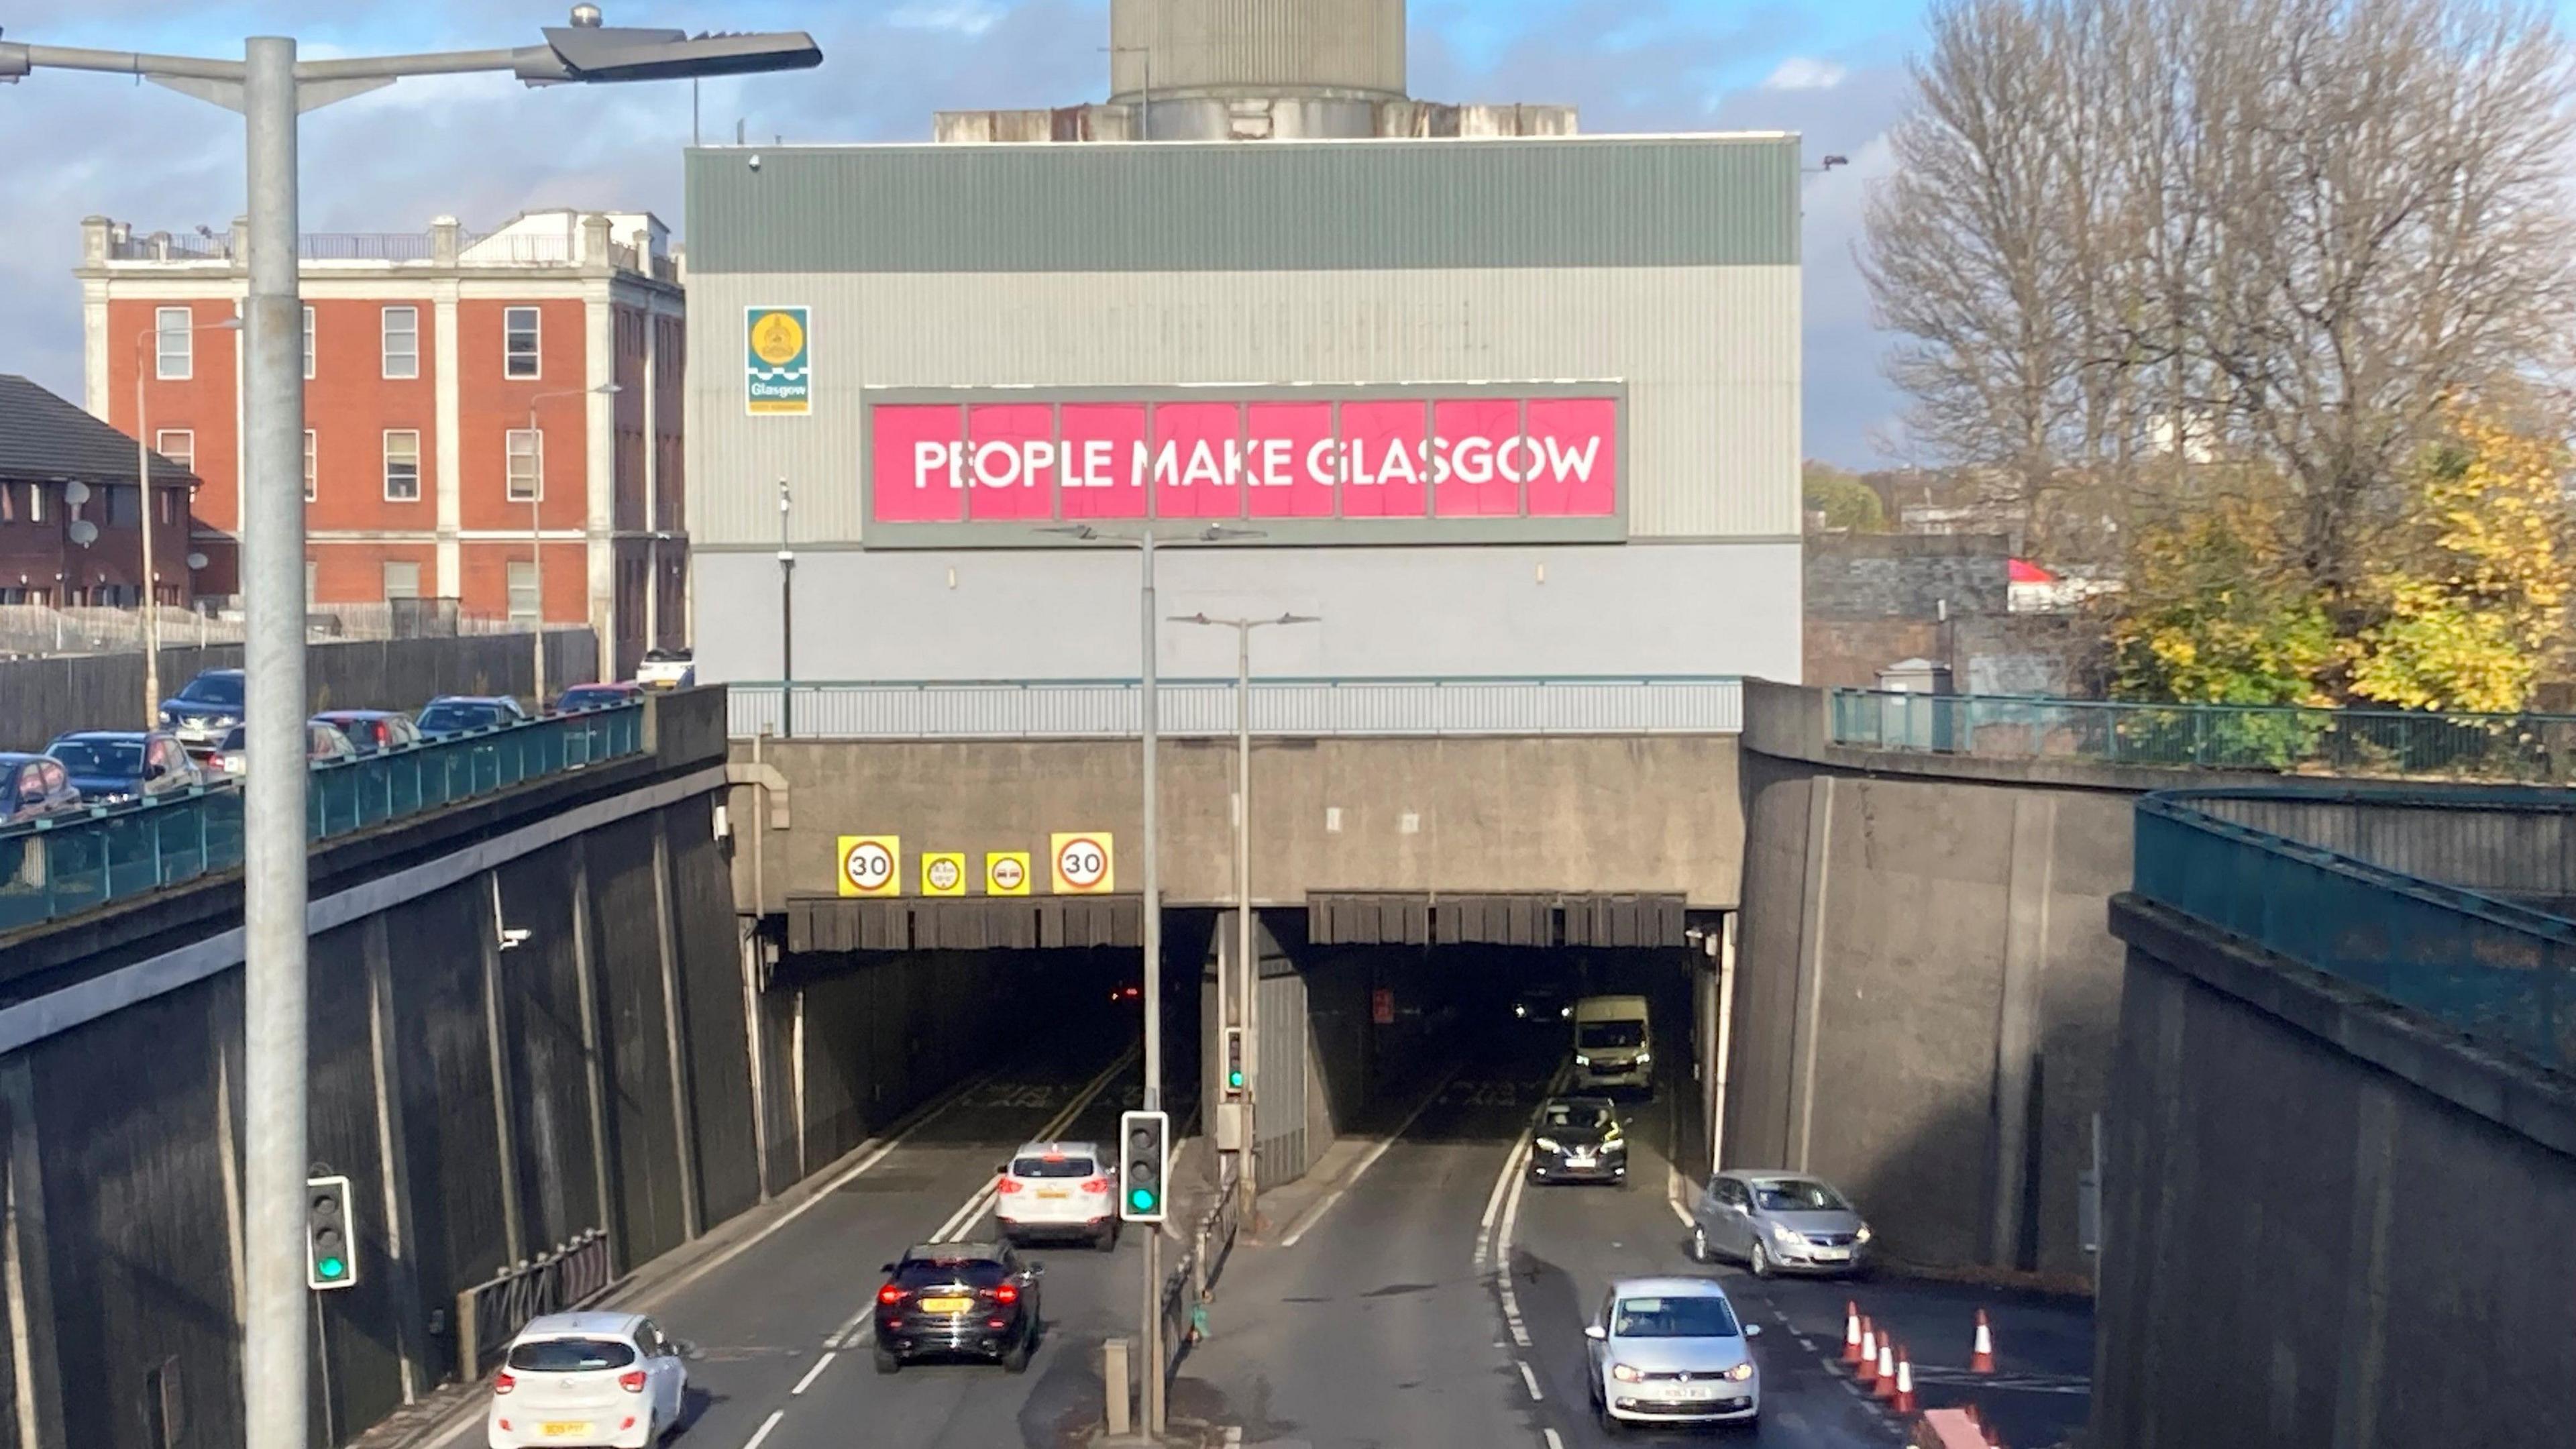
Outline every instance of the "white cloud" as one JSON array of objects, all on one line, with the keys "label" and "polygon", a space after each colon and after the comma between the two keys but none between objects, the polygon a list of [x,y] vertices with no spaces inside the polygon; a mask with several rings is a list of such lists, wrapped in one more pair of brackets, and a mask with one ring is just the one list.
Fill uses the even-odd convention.
[{"label": "white cloud", "polygon": [[887,23],[898,28],[949,32],[970,36],[981,36],[1006,15],[1004,7],[989,0],[946,0],[942,3],[909,4],[898,8],[888,15]]},{"label": "white cloud", "polygon": [[1764,89],[1779,91],[1819,90],[1835,88],[1848,77],[1847,67],[1833,61],[1803,56],[1791,56],[1781,62],[1762,84]]}]

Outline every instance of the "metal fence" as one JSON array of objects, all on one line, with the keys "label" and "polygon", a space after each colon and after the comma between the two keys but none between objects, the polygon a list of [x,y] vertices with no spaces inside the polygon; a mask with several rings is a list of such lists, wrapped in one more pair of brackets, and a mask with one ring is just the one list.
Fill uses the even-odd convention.
[{"label": "metal fence", "polygon": [[[2263,799],[2267,792],[2177,791],[2146,795],[2135,808],[2135,892],[2270,951],[2348,980],[2443,1021],[2475,1038],[2561,1070],[2576,1069],[2576,921],[2402,873],[2221,818],[2203,806],[2225,799]],[[2569,803],[2554,792],[2529,791],[2528,809],[2565,812]],[[2429,794],[2411,803],[2439,807]]]},{"label": "metal fence", "polygon": [[2129,702],[1835,689],[1830,701],[1832,739],[1838,745],[2016,759],[2061,759],[2136,766],[2563,783],[2576,779],[2576,714],[2438,714],[2422,712],[2223,705],[2160,705]]},{"label": "metal fence", "polygon": [[[240,865],[243,854],[242,797],[237,785],[222,784],[0,828],[0,933],[68,916],[107,903]],[[360,759],[314,766],[308,796],[308,837],[319,841],[539,778],[643,751],[643,705],[626,704],[447,736]]]},{"label": "metal fence", "polygon": [[582,1307],[606,1292],[615,1280],[610,1239],[604,1230],[591,1229],[535,1258],[499,1270],[494,1277],[459,1292],[456,1303],[458,1381],[473,1383],[494,1367],[520,1330],[537,1317]]},{"label": "metal fence", "polygon": [[1164,1372],[1167,1384],[1206,1328],[1204,1311],[1234,1245],[1240,1227],[1244,1196],[1237,1166],[1230,1156],[1223,1170],[1216,1198],[1195,1226],[1189,1248],[1167,1277],[1162,1305],[1163,1321]]},{"label": "metal fence", "polygon": [[[1741,680],[1714,675],[1531,678],[1274,678],[1251,682],[1251,729],[1263,735],[1340,736],[1736,733],[1741,725]],[[1136,680],[795,683],[792,722],[781,715],[783,688],[777,681],[729,684],[729,731],[738,738],[764,733],[823,739],[1134,738],[1140,730],[1141,690]],[[1171,737],[1232,735],[1236,726],[1235,680],[1189,678],[1158,682],[1158,729]]]}]

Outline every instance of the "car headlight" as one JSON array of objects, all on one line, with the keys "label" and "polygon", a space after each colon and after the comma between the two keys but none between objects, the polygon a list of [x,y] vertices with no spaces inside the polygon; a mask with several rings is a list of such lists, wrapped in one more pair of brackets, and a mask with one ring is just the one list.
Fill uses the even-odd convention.
[{"label": "car headlight", "polygon": [[1749,1381],[1755,1374],[1755,1367],[1749,1360],[1733,1367],[1724,1373],[1727,1379],[1737,1382]]},{"label": "car headlight", "polygon": [[1534,1146],[1539,1150],[1550,1153],[1560,1153],[1562,1149],[1559,1143],[1551,1137],[1537,1137],[1534,1142]]},{"label": "car headlight", "polygon": [[1641,1381],[1643,1377],[1642,1371],[1623,1363],[1614,1363],[1611,1367],[1611,1375],[1616,1381],[1633,1383]]},{"label": "car headlight", "polygon": [[1572,1009],[1570,1005],[1560,1008],[1559,1015],[1561,1019],[1571,1019]]},{"label": "car headlight", "polygon": [[1574,1064],[1579,1067],[1587,1067],[1592,1065],[1592,1058],[1586,1056],[1580,1052],[1575,1052],[1574,1057]]},{"label": "car headlight", "polygon": [[1855,1235],[1855,1244],[1864,1245],[1870,1242],[1873,1235],[1870,1228],[1865,1223],[1857,1231]]},{"label": "car headlight", "polygon": [[1650,1065],[1652,1061],[1651,1053],[1642,1051],[1634,1059],[1635,1066],[1642,1067]]},{"label": "car headlight", "polygon": [[1807,1244],[1806,1237],[1783,1224],[1775,1223],[1770,1226],[1771,1235],[1778,1243],[1786,1247],[1804,1248]]},{"label": "car headlight", "polygon": [[1516,1017],[1526,1019],[1528,1012],[1525,1004],[1516,1004],[1514,1008],[1514,1013]]}]

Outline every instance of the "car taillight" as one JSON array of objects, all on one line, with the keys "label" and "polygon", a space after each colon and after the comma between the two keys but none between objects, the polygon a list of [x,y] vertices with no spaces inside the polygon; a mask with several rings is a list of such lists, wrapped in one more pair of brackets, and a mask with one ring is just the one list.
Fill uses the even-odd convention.
[{"label": "car taillight", "polygon": [[619,1375],[618,1384],[621,1389],[629,1393],[642,1393],[648,1380],[646,1374],[640,1370],[632,1370]]},{"label": "car taillight", "polygon": [[1004,1304],[1015,1303],[1019,1295],[1016,1287],[1009,1284],[1003,1284],[992,1290],[995,1301]]},{"label": "car taillight", "polygon": [[498,1394],[507,1394],[515,1388],[515,1378],[505,1370],[495,1375],[493,1383],[493,1393]]},{"label": "car taillight", "polygon": [[892,1283],[882,1287],[877,1295],[878,1303],[891,1306],[899,1304],[904,1298],[904,1291]]},{"label": "car taillight", "polygon": [[1109,1184],[1106,1177],[1097,1177],[1084,1181],[1081,1190],[1087,1195],[1102,1195],[1107,1193],[1109,1189]]},{"label": "car taillight", "polygon": [[1017,1193],[1023,1190],[1023,1186],[1017,1180],[1007,1177],[1002,1177],[997,1184],[997,1191],[1002,1194],[1010,1194]]}]

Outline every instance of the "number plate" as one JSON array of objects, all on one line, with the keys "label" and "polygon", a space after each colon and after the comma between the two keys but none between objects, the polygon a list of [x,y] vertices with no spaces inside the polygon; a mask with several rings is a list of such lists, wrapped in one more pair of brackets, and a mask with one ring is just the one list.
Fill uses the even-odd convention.
[{"label": "number plate", "polygon": [[924,1297],[918,1304],[920,1311],[931,1314],[957,1314],[965,1312],[971,1305],[972,1299],[961,1296],[944,1297]]},{"label": "number plate", "polygon": [[1809,1251],[1814,1259],[1821,1262],[1835,1262],[1848,1260],[1850,1256],[1850,1249],[1841,1247],[1812,1246]]},{"label": "number plate", "polygon": [[1037,1190],[1036,1197],[1042,1200],[1065,1200],[1068,1196],[1067,1190],[1058,1188],[1042,1188]]},{"label": "number plate", "polygon": [[577,1422],[547,1422],[542,1425],[542,1433],[549,1438],[570,1438],[590,1435],[593,1425],[585,1420]]}]

